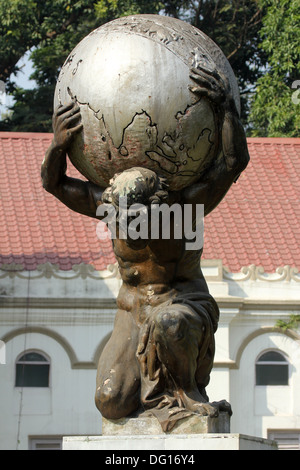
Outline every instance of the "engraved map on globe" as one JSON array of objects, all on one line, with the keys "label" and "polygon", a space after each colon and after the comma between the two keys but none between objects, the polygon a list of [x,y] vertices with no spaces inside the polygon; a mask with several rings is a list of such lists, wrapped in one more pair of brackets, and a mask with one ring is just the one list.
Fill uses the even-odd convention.
[{"label": "engraved map on globe", "polygon": [[80,104],[83,128],[72,143],[68,153],[73,164],[86,178],[102,187],[107,187],[111,178],[117,173],[132,167],[147,167],[167,179],[171,190],[179,190],[200,179],[220,152],[220,125],[215,107],[204,97],[197,97],[188,88],[193,84],[190,76],[191,68],[204,63],[209,67],[215,68],[228,77],[231,92],[238,110],[240,106],[238,86],[232,70],[226,58],[217,45],[199,30],[181,20],[155,15],[137,15],[118,19],[99,27],[82,40],[69,55],[62,68],[57,83],[54,100],[54,108],[73,99]]}]

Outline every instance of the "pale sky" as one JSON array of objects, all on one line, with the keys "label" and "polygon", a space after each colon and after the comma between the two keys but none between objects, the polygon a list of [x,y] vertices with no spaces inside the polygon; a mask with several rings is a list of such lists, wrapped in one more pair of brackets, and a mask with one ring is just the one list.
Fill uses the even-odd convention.
[{"label": "pale sky", "polygon": [[[35,82],[29,78],[33,71],[32,63],[30,62],[29,57],[31,51],[28,51],[20,60],[17,65],[22,68],[20,72],[16,75],[12,75],[11,79],[19,86],[25,89],[29,89],[34,88]],[[0,85],[0,114],[6,111],[8,106],[12,105],[12,98],[4,93],[2,88]]]}]

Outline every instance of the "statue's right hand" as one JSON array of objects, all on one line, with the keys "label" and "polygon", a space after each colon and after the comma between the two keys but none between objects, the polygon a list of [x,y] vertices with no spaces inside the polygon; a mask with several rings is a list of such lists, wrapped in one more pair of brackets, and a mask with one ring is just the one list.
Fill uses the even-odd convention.
[{"label": "statue's right hand", "polygon": [[60,105],[56,110],[53,115],[52,121],[54,134],[53,142],[54,146],[60,149],[65,150],[67,149],[74,137],[74,135],[78,133],[82,129],[83,125],[79,122],[81,118],[80,112],[80,108],[76,102],[72,101],[66,105]]}]

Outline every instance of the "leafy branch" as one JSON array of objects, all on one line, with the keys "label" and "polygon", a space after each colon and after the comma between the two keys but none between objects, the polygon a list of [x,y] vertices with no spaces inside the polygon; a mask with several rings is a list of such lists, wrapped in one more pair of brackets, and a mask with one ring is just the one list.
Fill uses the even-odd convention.
[{"label": "leafy branch", "polygon": [[278,320],[275,325],[275,327],[279,328],[284,331],[288,330],[289,329],[293,330],[297,330],[300,325],[300,315],[296,315],[292,314],[289,316],[289,320],[286,322],[282,320]]}]

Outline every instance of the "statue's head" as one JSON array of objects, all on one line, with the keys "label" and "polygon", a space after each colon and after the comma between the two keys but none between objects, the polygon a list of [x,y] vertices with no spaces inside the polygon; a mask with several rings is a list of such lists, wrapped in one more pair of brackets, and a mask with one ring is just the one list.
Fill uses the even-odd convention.
[{"label": "statue's head", "polygon": [[[117,224],[117,230],[121,230],[128,235],[126,237],[126,244],[134,249],[142,249],[149,243],[151,228],[151,223],[149,222],[150,206],[155,204],[159,205],[168,202],[168,186],[164,178],[159,177],[155,172],[146,168],[134,167],[115,175],[110,182],[110,186],[105,190],[102,196],[102,202],[113,206]],[[132,238],[129,231],[127,229],[131,222],[137,215],[135,208],[138,207],[138,213],[143,215],[145,224],[148,228],[146,238]]]},{"label": "statue's head", "polygon": [[110,186],[105,191],[102,198],[103,202],[113,204],[117,209],[119,206],[120,198],[127,198],[127,208],[134,204],[142,204],[148,207],[152,204],[161,204],[168,201],[168,196],[167,185],[165,179],[160,177],[153,171],[146,168],[134,167],[115,175],[113,179],[110,182]]}]

